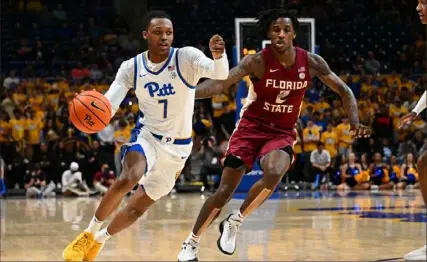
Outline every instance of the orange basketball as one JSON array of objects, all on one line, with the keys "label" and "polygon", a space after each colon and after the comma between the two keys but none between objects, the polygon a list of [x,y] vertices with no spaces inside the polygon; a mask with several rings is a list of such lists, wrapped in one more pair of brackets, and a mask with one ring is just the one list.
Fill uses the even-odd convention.
[{"label": "orange basketball", "polygon": [[69,111],[70,119],[76,128],[85,133],[91,134],[96,133],[102,130],[107,126],[110,121],[111,117],[111,105],[107,98],[102,94],[96,91],[84,91],[79,94],[70,102],[69,107]]}]

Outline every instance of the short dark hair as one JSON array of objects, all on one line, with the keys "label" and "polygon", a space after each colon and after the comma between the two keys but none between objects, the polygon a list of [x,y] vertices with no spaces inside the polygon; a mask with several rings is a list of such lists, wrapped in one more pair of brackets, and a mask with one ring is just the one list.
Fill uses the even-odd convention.
[{"label": "short dark hair", "polygon": [[152,20],[158,18],[164,18],[168,19],[172,21],[171,17],[165,12],[161,10],[152,10],[145,15],[142,20],[143,22],[143,29],[146,30],[149,26]]},{"label": "short dark hair", "polygon": [[297,31],[299,27],[299,22],[297,17],[298,13],[297,6],[295,3],[289,3],[283,8],[270,9],[266,11],[259,13],[257,19],[257,26],[263,36],[267,36],[271,23],[272,23],[281,17],[287,17],[291,19],[293,25],[294,31]]},{"label": "short dark hair", "polygon": [[324,146],[324,143],[320,141],[318,141],[317,144],[317,146]]}]

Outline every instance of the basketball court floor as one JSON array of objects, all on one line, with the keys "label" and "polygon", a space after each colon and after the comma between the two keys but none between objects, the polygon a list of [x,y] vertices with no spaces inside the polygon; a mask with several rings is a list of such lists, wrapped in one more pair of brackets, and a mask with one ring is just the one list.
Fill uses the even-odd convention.
[{"label": "basketball court floor", "polygon": [[[238,245],[234,256],[223,255],[217,248],[216,243],[219,234],[218,229],[219,219],[210,227],[202,239],[199,260],[206,261],[290,260],[321,261],[371,261],[380,260],[401,261],[404,254],[426,244],[426,214],[423,208],[421,196],[418,192],[381,192],[377,193],[363,192],[340,193],[334,192],[290,192],[275,195],[251,216],[244,223],[238,236]],[[63,198],[39,200],[14,199],[1,200],[1,261],[60,261],[63,248],[78,234],[85,229],[99,202],[99,198],[81,198],[75,199]],[[183,240],[187,237],[205,198],[197,194],[179,194],[166,197],[153,206],[137,223],[127,230],[110,239],[98,259],[100,261],[175,261]],[[220,219],[240,205],[244,195],[236,195],[221,215]]]}]

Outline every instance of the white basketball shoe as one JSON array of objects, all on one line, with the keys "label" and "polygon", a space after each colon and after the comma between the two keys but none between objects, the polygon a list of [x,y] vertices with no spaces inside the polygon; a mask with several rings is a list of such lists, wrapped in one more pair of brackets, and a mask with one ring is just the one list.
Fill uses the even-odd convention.
[{"label": "white basketball shoe", "polygon": [[199,243],[196,242],[196,241],[189,239],[187,239],[182,245],[181,251],[178,255],[178,261],[198,261],[197,254],[199,247]]},{"label": "white basketball shoe", "polygon": [[405,261],[426,261],[427,259],[427,245],[421,248],[411,252],[405,255],[404,258]]},{"label": "white basketball shoe", "polygon": [[231,255],[235,252],[236,246],[236,236],[239,229],[242,223],[241,221],[232,219],[231,218],[232,214],[220,223],[219,229],[221,234],[217,242],[218,247],[222,253],[229,255]]}]

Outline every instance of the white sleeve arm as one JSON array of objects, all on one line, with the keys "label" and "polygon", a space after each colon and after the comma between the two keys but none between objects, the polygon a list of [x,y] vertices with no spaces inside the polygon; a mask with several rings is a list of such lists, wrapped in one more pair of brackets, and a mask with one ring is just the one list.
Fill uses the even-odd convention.
[{"label": "white sleeve arm", "polygon": [[203,52],[196,48],[192,47],[185,47],[179,50],[179,61],[183,62],[178,65],[182,71],[184,77],[186,81],[189,81],[192,85],[196,85],[200,78],[207,78],[219,80],[223,80],[227,79],[229,72],[229,65],[227,56],[225,51],[220,59],[213,60],[205,56]]},{"label": "white sleeve arm", "polygon": [[133,59],[122,62],[120,67],[113,82],[110,86],[109,90],[106,92],[105,96],[110,102],[112,106],[112,113],[111,117],[113,117],[119,108],[121,103],[126,96],[128,91],[133,85],[134,67],[133,63]]},{"label": "white sleeve arm", "polygon": [[426,107],[427,109],[427,92],[426,90],[418,102],[415,107],[412,111],[416,113],[418,116]]}]

